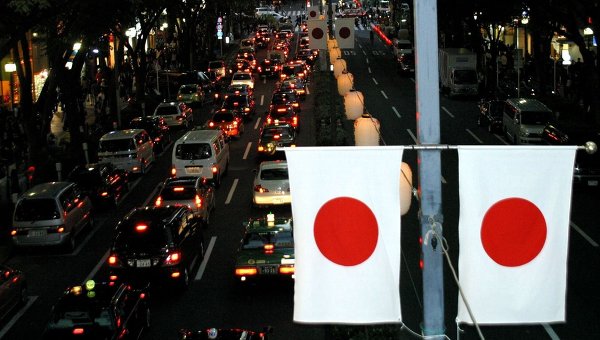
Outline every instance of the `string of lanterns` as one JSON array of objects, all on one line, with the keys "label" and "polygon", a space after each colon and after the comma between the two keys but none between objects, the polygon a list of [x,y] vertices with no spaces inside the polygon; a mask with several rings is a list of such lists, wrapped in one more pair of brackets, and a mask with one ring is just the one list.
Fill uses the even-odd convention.
[{"label": "string of lanterns", "polygon": [[[341,56],[341,50],[338,45],[336,38],[327,39],[327,46],[329,54],[329,59],[334,76],[337,82],[338,94],[344,98],[345,116],[350,120],[354,120],[354,138],[356,146],[379,146],[381,141],[380,124],[379,120],[370,115],[366,109],[364,95],[359,91],[354,88],[354,76],[348,71],[346,62]],[[401,162],[400,189],[401,215],[404,215],[410,208],[412,193],[412,171],[407,163]]]}]

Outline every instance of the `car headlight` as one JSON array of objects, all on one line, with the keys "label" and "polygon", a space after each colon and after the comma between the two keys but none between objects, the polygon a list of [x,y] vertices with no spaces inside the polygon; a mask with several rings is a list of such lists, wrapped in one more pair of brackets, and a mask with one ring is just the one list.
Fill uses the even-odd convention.
[{"label": "car headlight", "polygon": [[525,131],[521,131],[520,134],[521,137],[527,137],[531,134],[529,132]]}]

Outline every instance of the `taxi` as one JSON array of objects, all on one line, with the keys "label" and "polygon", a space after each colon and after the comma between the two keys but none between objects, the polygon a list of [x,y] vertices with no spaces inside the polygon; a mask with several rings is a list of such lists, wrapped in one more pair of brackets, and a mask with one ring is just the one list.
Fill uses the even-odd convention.
[{"label": "taxi", "polygon": [[257,152],[257,157],[275,156],[277,152],[283,152],[283,147],[296,147],[296,132],[294,128],[291,124],[274,123],[262,127],[258,143]]},{"label": "taxi", "polygon": [[247,283],[261,279],[271,280],[276,279],[293,280],[295,277],[295,264],[293,230],[293,222],[291,217],[276,216],[271,213],[264,217],[256,218],[252,218],[248,221],[244,223],[245,231],[236,255],[234,274],[237,282],[242,283]]},{"label": "taxi", "polygon": [[233,111],[225,108],[222,108],[217,110],[209,120],[208,120],[206,125],[208,129],[220,129],[225,132],[228,137],[234,137],[239,138],[243,134],[244,130],[244,126],[242,116]]},{"label": "taxi", "polygon": [[147,287],[141,288],[134,288],[129,285],[114,282],[98,283],[92,280],[88,280],[82,285],[68,287],[52,309],[51,315],[43,336],[44,340],[57,339],[123,339],[125,334],[129,338],[134,339],[139,338],[144,330],[150,327],[150,312],[147,300]]}]

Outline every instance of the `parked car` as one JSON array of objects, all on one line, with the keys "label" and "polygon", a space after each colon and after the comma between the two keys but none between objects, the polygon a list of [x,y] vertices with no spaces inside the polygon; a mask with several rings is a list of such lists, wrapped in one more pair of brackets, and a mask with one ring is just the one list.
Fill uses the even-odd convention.
[{"label": "parked car", "polygon": [[180,102],[165,102],[159,104],[154,111],[153,116],[163,118],[169,127],[179,127],[187,129],[194,126],[194,121],[193,116],[192,109],[184,103]]},{"label": "parked car", "polygon": [[176,285],[180,291],[189,287],[191,266],[195,259],[202,259],[204,251],[201,222],[195,218],[192,210],[186,206],[175,206],[134,208],[119,222],[115,229],[115,234],[108,259],[111,281],[119,280],[127,282],[162,282]]},{"label": "parked car", "polygon": [[265,161],[261,162],[256,172],[253,184],[253,206],[258,207],[276,205],[291,204],[291,198],[287,162],[280,160],[273,161]]},{"label": "parked car", "polygon": [[483,127],[487,127],[487,130],[491,133],[495,133],[502,134],[502,117],[504,106],[504,100],[481,100],[478,105],[479,107],[479,113],[477,122],[478,126]]},{"label": "parked car", "polygon": [[136,129],[143,129],[148,133],[154,144],[154,151],[161,151],[165,149],[171,141],[170,129],[163,117],[146,116],[144,117],[137,117],[133,118],[129,124],[130,127]]},{"label": "parked car", "polygon": [[155,201],[155,206],[182,205],[189,207],[193,211],[195,218],[200,219],[206,227],[210,222],[210,216],[215,207],[215,192],[213,187],[206,178],[200,177],[191,176],[185,177],[168,178],[162,183],[160,191]]},{"label": "parked car", "polygon": [[12,229],[10,233],[13,245],[17,247],[34,246],[64,246],[68,251],[72,251],[76,244],[76,236],[82,232],[86,226],[93,226],[92,209],[91,199],[82,191],[76,183],[70,182],[50,182],[36,185],[21,195],[16,203],[13,215]]},{"label": "parked car", "polygon": [[5,265],[0,264],[0,321],[5,319],[10,313],[20,306],[24,306],[28,302],[27,287],[27,283],[25,275],[20,271],[9,267]]},{"label": "parked car", "polygon": [[130,284],[109,282],[96,282],[88,279],[85,284],[68,287],[58,301],[53,307],[43,335],[43,340],[86,339],[138,339],[144,330],[150,328],[150,310],[148,300],[148,287],[133,288]]},{"label": "parked car", "polygon": [[116,168],[112,163],[99,163],[97,164],[83,165],[77,166],[72,170],[68,176],[69,181],[77,183],[81,189],[81,191],[90,197],[94,206],[97,207],[111,208],[116,207],[119,201],[129,190],[129,177],[127,172],[121,169]]}]

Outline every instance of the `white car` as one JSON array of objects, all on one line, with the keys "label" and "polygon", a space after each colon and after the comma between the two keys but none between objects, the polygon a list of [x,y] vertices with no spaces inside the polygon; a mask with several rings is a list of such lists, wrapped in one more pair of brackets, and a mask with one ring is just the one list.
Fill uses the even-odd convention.
[{"label": "white car", "polygon": [[232,79],[230,85],[245,84],[249,86],[249,87],[253,89],[254,87],[254,80],[253,75],[249,72],[237,72],[233,74]]},{"label": "white car", "polygon": [[253,205],[257,207],[275,205],[291,204],[291,196],[289,184],[288,171],[287,162],[282,160],[277,160],[273,161],[265,161],[261,162],[255,176],[253,188]]}]

